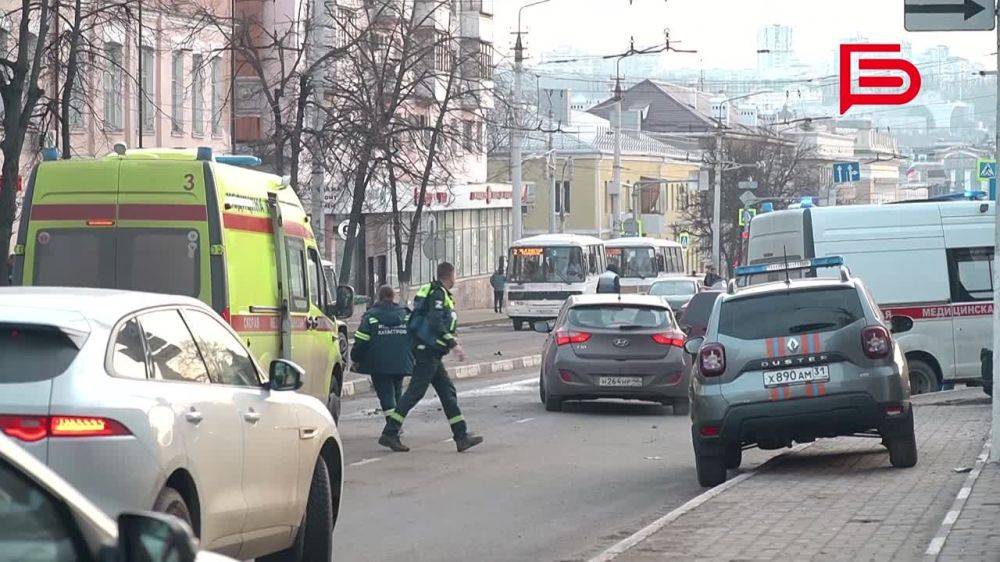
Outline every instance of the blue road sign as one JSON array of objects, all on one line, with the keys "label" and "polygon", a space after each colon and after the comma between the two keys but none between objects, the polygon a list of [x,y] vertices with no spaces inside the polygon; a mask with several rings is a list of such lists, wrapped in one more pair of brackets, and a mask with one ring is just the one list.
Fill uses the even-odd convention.
[{"label": "blue road sign", "polygon": [[860,162],[838,162],[833,164],[833,177],[834,183],[844,183],[860,181],[861,175]]},{"label": "blue road sign", "polygon": [[980,180],[995,180],[997,177],[996,162],[992,160],[979,159],[977,162],[978,176]]}]

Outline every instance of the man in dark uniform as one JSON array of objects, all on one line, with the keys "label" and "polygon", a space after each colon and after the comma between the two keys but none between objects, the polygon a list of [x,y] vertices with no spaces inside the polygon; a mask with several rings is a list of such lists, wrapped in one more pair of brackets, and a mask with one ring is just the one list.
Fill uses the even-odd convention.
[{"label": "man in dark uniform", "polygon": [[364,315],[355,334],[355,344],[351,351],[351,358],[358,366],[358,372],[370,375],[383,412],[387,413],[395,409],[402,393],[402,382],[404,377],[412,374],[414,363],[410,350],[407,328],[409,313],[407,309],[395,303],[395,292],[391,286],[382,286],[378,291],[378,300]]},{"label": "man in dark uniform", "polygon": [[457,402],[457,392],[442,363],[442,358],[454,349],[460,360],[464,360],[465,355],[456,338],[457,321],[450,289],[454,286],[455,270],[451,263],[443,262],[437,266],[437,280],[420,288],[416,294],[413,311],[408,325],[415,361],[413,376],[405,392],[394,410],[387,413],[387,422],[378,443],[397,452],[410,451],[399,439],[399,433],[407,414],[424,396],[429,386],[433,386],[438,395],[452,431],[457,450],[462,452],[482,442],[482,437],[468,433],[466,423]]}]

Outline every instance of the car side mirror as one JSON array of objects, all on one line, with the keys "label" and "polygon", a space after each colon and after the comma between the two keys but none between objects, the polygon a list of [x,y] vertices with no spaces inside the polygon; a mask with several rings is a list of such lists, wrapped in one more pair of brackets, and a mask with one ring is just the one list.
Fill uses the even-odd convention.
[{"label": "car side mirror", "polygon": [[305,370],[297,364],[291,361],[283,359],[276,359],[271,362],[269,369],[269,389],[276,391],[294,391],[300,389],[303,385],[303,380],[305,376]]},{"label": "car side mirror", "polygon": [[689,354],[693,356],[697,354],[704,342],[704,337],[694,337],[696,338],[691,338],[685,341],[684,346],[684,350]]},{"label": "car side mirror", "polygon": [[532,324],[532,328],[535,332],[545,334],[551,333],[553,329],[553,325],[552,321],[533,321]]},{"label": "car side mirror", "polygon": [[914,324],[913,319],[907,316],[893,316],[890,320],[890,324],[891,332],[895,334],[902,333],[909,331],[913,328]]},{"label": "car side mirror", "polygon": [[119,559],[129,561],[138,560],[152,562],[195,562],[197,555],[197,544],[192,531],[184,522],[177,518],[166,514],[151,512],[126,512],[118,515],[118,543]]},{"label": "car side mirror", "polygon": [[351,318],[354,314],[354,308],[355,292],[354,288],[348,285],[339,285],[336,289],[336,296],[335,303],[331,305],[324,311],[327,316],[333,318],[342,319],[340,320]]}]

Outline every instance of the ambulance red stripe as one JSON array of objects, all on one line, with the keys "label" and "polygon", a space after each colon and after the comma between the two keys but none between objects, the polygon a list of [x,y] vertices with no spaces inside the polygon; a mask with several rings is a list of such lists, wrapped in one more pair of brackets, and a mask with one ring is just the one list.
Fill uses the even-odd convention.
[{"label": "ambulance red stripe", "polygon": [[203,221],[207,219],[207,212],[205,207],[201,205],[144,204],[120,204],[118,211],[118,220],[177,221]]},{"label": "ambulance red stripe", "polygon": [[[224,220],[225,227],[229,229],[261,233],[272,233],[271,220],[265,217],[257,217],[232,213],[224,213]],[[284,229],[287,234],[304,238],[313,239],[312,233],[303,225],[286,221],[284,224]]]},{"label": "ambulance red stripe", "polygon": [[882,311],[887,320],[895,316],[906,316],[916,320],[923,320],[949,318],[956,317],[989,316],[993,314],[993,303],[988,301],[980,302],[948,304],[936,304],[896,307],[884,307]]},{"label": "ambulance red stripe", "polygon": [[116,206],[112,204],[47,204],[43,205],[33,205],[31,209],[31,220],[73,220],[77,221],[96,220],[115,220]]}]

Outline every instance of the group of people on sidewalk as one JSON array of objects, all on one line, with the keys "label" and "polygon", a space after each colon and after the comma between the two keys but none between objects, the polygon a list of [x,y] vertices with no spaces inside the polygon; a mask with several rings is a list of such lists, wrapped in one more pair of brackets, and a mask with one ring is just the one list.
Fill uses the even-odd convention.
[{"label": "group of people on sidewalk", "polygon": [[[452,431],[457,450],[461,452],[481,443],[484,438],[470,433],[458,404],[456,389],[441,360],[453,350],[461,361],[466,356],[457,338],[457,316],[450,291],[455,281],[455,267],[444,261],[438,265],[436,280],[419,288],[411,311],[395,302],[395,291],[389,285],[378,289],[378,301],[365,313],[355,334],[355,343],[350,355],[357,372],[370,375],[386,421],[378,443],[396,452],[410,451],[399,439],[406,416],[423,398],[429,386],[434,386]],[[412,377],[404,393],[403,378]]]}]

